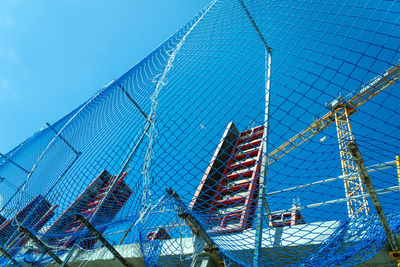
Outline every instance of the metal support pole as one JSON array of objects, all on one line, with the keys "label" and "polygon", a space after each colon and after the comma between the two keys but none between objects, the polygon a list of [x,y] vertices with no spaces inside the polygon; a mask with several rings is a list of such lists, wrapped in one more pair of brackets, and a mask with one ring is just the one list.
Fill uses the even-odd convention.
[{"label": "metal support pole", "polygon": [[380,203],[377,195],[369,176],[362,157],[358,147],[355,141],[349,141],[348,146],[349,150],[353,158],[359,172],[362,180],[366,187],[371,200],[384,230],[389,244],[393,252],[394,251],[399,251],[399,247],[393,234],[391,230],[385,214]]},{"label": "metal support pole", "polygon": [[127,262],[111,244],[96,230],[84,216],[77,214],[79,215],[75,215],[78,220],[97,238],[101,241],[104,245],[114,256],[116,258],[125,266],[132,266],[131,264]]},{"label": "metal support pole", "polygon": [[0,245],[0,253],[1,253],[5,256],[11,261],[13,265],[17,266],[21,266],[4,248]]},{"label": "metal support pole", "polygon": [[62,138],[64,137],[51,126],[53,125],[51,125],[47,122],[46,121],[46,125],[55,132],[56,136],[57,134],[63,142],[77,155],[81,154],[80,153],[80,152],[75,149],[65,138]]},{"label": "metal support pole", "polygon": [[[178,212],[178,216],[183,219],[188,225],[197,237],[198,236],[199,236],[204,239],[204,240],[210,248],[213,247],[217,247],[207,234],[206,232],[193,216],[185,212],[183,208],[181,208],[176,212]],[[175,201],[179,203],[179,207],[184,206],[184,204],[177,193],[173,190],[171,188],[167,188],[166,190],[168,194],[169,195],[175,199]]]},{"label": "metal support pole", "polygon": [[20,226],[19,229],[21,231],[28,235],[28,236],[42,251],[50,256],[57,264],[61,265],[62,263],[61,259],[48,248],[41,240],[32,233],[25,227],[24,226]]},{"label": "metal support pole", "polygon": [[24,168],[20,165],[15,162],[4,155],[5,154],[0,153],[0,156],[4,158],[8,161],[10,162],[17,167],[22,170],[26,173],[29,174],[29,171]]},{"label": "metal support pole", "polygon": [[[96,216],[102,205],[107,198],[109,193],[113,191],[117,183],[125,171],[134,155],[139,147],[153,122],[151,118],[145,114],[133,99],[125,90],[120,83],[119,86],[121,89],[133,103],[148,122],[145,129],[144,130],[138,141],[135,145],[121,169],[117,176],[113,181],[106,194],[101,201],[93,215],[92,214],[91,221]],[[128,229],[126,234],[121,241],[120,244],[122,243],[124,239],[127,235],[130,230],[131,229]]]},{"label": "metal support pole", "polygon": [[265,115],[264,120],[263,147],[261,165],[260,175],[259,180],[259,199],[257,204],[256,215],[257,215],[256,220],[255,229],[256,227],[255,245],[254,258],[253,262],[253,266],[259,266],[259,253],[261,250],[262,239],[264,206],[267,210],[267,213],[269,213],[266,199],[265,198],[267,171],[268,145],[269,117],[270,88],[271,64],[271,53],[265,50],[266,56],[266,60],[265,64],[266,68],[265,73]]},{"label": "metal support pole", "polygon": [[265,39],[250,13],[245,4],[242,0],[238,0],[242,8],[256,32],[262,43],[265,49],[265,109],[263,141],[263,150],[260,175],[259,182],[259,194],[256,213],[257,216],[256,221],[255,251],[254,252],[253,266],[259,266],[259,253],[261,249],[263,226],[263,211],[264,207],[268,210],[268,206],[265,197],[266,182],[267,170],[268,148],[269,113],[270,91],[271,75],[271,71],[272,49],[267,43]]}]

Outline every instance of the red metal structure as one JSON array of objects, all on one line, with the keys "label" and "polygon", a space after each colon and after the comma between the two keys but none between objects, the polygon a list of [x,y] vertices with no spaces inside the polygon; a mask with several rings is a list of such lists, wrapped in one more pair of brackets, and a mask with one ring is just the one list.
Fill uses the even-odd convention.
[{"label": "red metal structure", "polygon": [[146,237],[147,240],[151,240],[160,239],[164,240],[167,239],[171,239],[171,238],[167,231],[163,228],[158,228],[156,231],[150,232],[149,233]]},{"label": "red metal structure", "polygon": [[271,227],[280,227],[298,225],[305,224],[305,221],[299,210],[298,210],[296,205],[292,205],[292,211],[290,212],[280,214],[272,215],[269,218],[270,222],[269,223]]},{"label": "red metal structure", "polygon": [[263,143],[262,141],[264,128],[261,126],[239,133],[232,121],[228,126],[211,162],[195,195],[190,206],[194,210],[198,212],[205,213],[209,216],[212,222],[212,229],[208,232],[213,233],[223,233],[238,232],[252,227],[257,200],[259,187],[259,177],[261,166],[262,147]]},{"label": "red metal structure", "polygon": [[[56,246],[70,248],[77,240],[80,232],[85,229],[84,225],[75,217],[75,214],[81,214],[95,226],[105,224],[111,222],[113,218],[117,215],[132,194],[132,191],[124,180],[127,174],[125,172],[118,180],[112,191],[109,189],[117,177],[113,176],[105,170],[99,175],[92,182],[78,197],[49,228],[44,235],[44,240],[49,244]],[[86,249],[92,249],[94,246],[98,239],[89,232],[80,239],[80,246]],[[102,234],[106,229],[106,225],[98,231]]]},{"label": "red metal structure", "polygon": [[0,221],[2,221],[0,228],[0,244],[5,245],[12,235],[16,235],[16,237],[9,241],[4,249],[7,249],[9,254],[12,255],[16,254],[19,250],[22,247],[28,242],[29,238],[23,233],[19,233],[18,230],[17,221],[26,227],[38,232],[54,215],[54,211],[57,207],[57,205],[53,206],[41,195],[39,195],[25,206],[14,218],[7,220],[3,217],[0,218]]}]

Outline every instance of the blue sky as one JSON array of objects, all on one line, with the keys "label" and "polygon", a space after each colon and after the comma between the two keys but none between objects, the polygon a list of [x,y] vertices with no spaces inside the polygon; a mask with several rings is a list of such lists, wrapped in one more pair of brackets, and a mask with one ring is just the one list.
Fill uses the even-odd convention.
[{"label": "blue sky", "polygon": [[123,73],[159,45],[208,4],[209,0],[187,1],[183,0],[111,1],[46,1],[0,0],[0,106],[1,110],[0,131],[0,153],[6,153],[42,127],[47,122],[53,123],[82,103],[109,82]]},{"label": "blue sky", "polygon": [[[45,3],[6,2],[0,12],[0,103],[3,113],[0,132],[0,152],[4,153],[25,139],[46,122],[54,122],[78,106],[106,84],[123,73],[165,40],[209,2],[164,1],[126,4],[122,2],[106,5],[85,2]],[[169,186],[178,191],[185,203],[189,203],[203,176],[227,124],[233,120],[240,131],[264,123],[265,61],[264,48],[238,1],[220,1],[194,29],[179,48],[158,98],[156,127],[157,133],[150,173],[153,200],[159,199]],[[398,5],[387,2],[337,1],[248,1],[250,11],[273,51],[269,144],[270,151],[301,131],[319,116],[329,111],[324,104],[352,92],[399,60],[400,37],[398,23]],[[0,167],[0,174],[17,185],[29,181],[19,195],[25,202],[14,200],[6,207],[22,206],[29,201],[30,195],[47,194],[59,207],[56,213],[61,214],[103,169],[117,174],[143,128],[144,119],[119,88],[120,84],[132,94],[141,106],[150,109],[149,96],[167,59],[167,49],[174,46],[172,40],[143,63],[108,89],[64,129],[61,135],[83,154],[75,163],[75,154],[60,137],[52,144],[29,177],[10,163]],[[276,191],[342,175],[336,130],[333,126],[267,168],[267,190]],[[398,128],[400,104],[397,84],[367,103],[351,117],[353,131],[367,166],[392,161],[400,146]],[[291,207],[293,199],[299,197],[302,206],[344,197],[343,181],[337,180],[312,187],[305,187],[268,197],[268,204],[272,211],[285,210]],[[125,180],[136,192],[119,216],[122,221],[138,213],[143,177],[144,156],[149,146],[147,137],[130,163],[129,175]],[[300,211],[308,223],[348,218],[345,201],[333,205]],[[54,134],[48,129],[29,146],[15,154],[15,161],[29,169],[36,161],[36,157]],[[371,177],[377,190],[397,185],[397,177],[393,168],[388,171],[374,173]],[[380,198],[386,210],[397,211],[398,195],[388,194]],[[9,187],[0,187],[5,202],[13,192]],[[154,60],[158,54],[164,61]],[[145,79],[138,74],[143,69]]]}]

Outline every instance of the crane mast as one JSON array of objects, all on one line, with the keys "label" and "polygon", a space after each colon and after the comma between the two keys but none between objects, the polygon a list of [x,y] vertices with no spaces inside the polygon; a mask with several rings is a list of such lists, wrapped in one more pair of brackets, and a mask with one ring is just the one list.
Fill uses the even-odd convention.
[{"label": "crane mast", "polygon": [[368,202],[366,198],[365,189],[356,165],[348,148],[348,142],[354,141],[354,137],[348,113],[348,108],[340,109],[335,115],[335,118],[337,133],[339,148],[341,164],[344,180],[345,193],[347,200],[347,204],[348,214],[351,219],[363,211],[367,216],[369,212]]}]

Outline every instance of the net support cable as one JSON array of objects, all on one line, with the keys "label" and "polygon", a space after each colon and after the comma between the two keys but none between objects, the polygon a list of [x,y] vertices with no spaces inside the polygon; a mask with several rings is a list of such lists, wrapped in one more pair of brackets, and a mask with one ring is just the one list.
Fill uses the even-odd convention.
[{"label": "net support cable", "polygon": [[[178,52],[182,46],[185,41],[187,37],[194,28],[205,15],[212,7],[215,4],[216,0],[214,0],[209,6],[205,12],[198,19],[186,33],[182,38],[173,51],[170,56],[162,74],[160,78],[156,82],[156,87],[151,98],[152,104],[150,113],[147,117],[145,114],[136,103],[130,96],[122,86],[120,86],[121,89],[134,104],[148,121],[149,122],[145,131],[143,132],[146,133],[150,128],[150,132],[148,134],[149,140],[149,144],[146,153],[144,161],[143,172],[143,192],[141,204],[144,206],[144,211],[142,210],[140,215],[138,221],[131,223],[125,234],[122,238],[119,244],[122,244],[134,225],[140,221],[146,212],[147,196],[150,187],[149,174],[150,162],[152,158],[152,148],[154,139],[156,136],[156,132],[154,124],[155,121],[156,111],[158,104],[158,96],[161,89],[166,84],[165,81],[168,73],[172,67],[172,64]],[[150,203],[152,198],[149,195]]]},{"label": "net support cable", "polygon": [[[107,196],[110,191],[111,193],[114,186],[129,164],[133,156],[138,148],[142,142],[149,129],[153,123],[153,121],[150,116],[146,115],[146,114],[140,107],[137,103],[125,89],[121,84],[118,84],[119,87],[138,110],[141,114],[148,122],[148,123],[142,134],[125,163],[124,164],[120,172],[110,188],[107,192]],[[129,230],[125,231],[124,230],[125,234],[121,240],[120,243],[121,245],[130,231],[134,224],[133,222],[128,229]]]},{"label": "net support cable", "polygon": [[360,174],[360,176],[367,189],[367,191],[370,197],[378,216],[386,235],[389,244],[393,252],[400,253],[400,249],[398,244],[391,230],[385,214],[378,198],[377,194],[371,181],[364,163],[362,156],[358,147],[355,141],[349,141],[348,146],[349,150]]},{"label": "net support cable", "polygon": [[[173,50],[164,69],[162,73],[154,78],[156,85],[155,89],[151,97],[152,102],[149,117],[151,121],[151,126],[150,131],[148,135],[149,139],[148,147],[145,156],[143,168],[143,191],[141,204],[145,213],[147,206],[151,206],[151,186],[149,174],[151,161],[153,157],[153,144],[154,140],[157,136],[157,131],[154,124],[155,124],[156,112],[158,105],[158,97],[161,90],[167,83],[166,80],[170,70],[172,69],[174,60],[175,60],[176,56],[185,42],[188,36],[214,5],[218,0],[214,0],[208,7],[206,10],[196,21],[185,34]],[[155,80],[159,75],[160,77],[159,79]]]},{"label": "net support cable", "polygon": [[[91,218],[95,218],[95,217],[99,211],[101,206],[102,206],[104,201],[107,199],[108,195],[111,191],[112,193],[114,189],[117,184],[117,183],[125,171],[134,155],[142,142],[147,132],[151,125],[151,123],[148,123],[146,127],[142,133],[139,139],[135,145],[120,171],[116,178],[114,179],[112,184],[109,188],[105,195],[98,206],[97,210],[96,210]],[[126,237],[130,230],[131,229],[128,229],[125,234],[120,243],[121,244]]]}]

